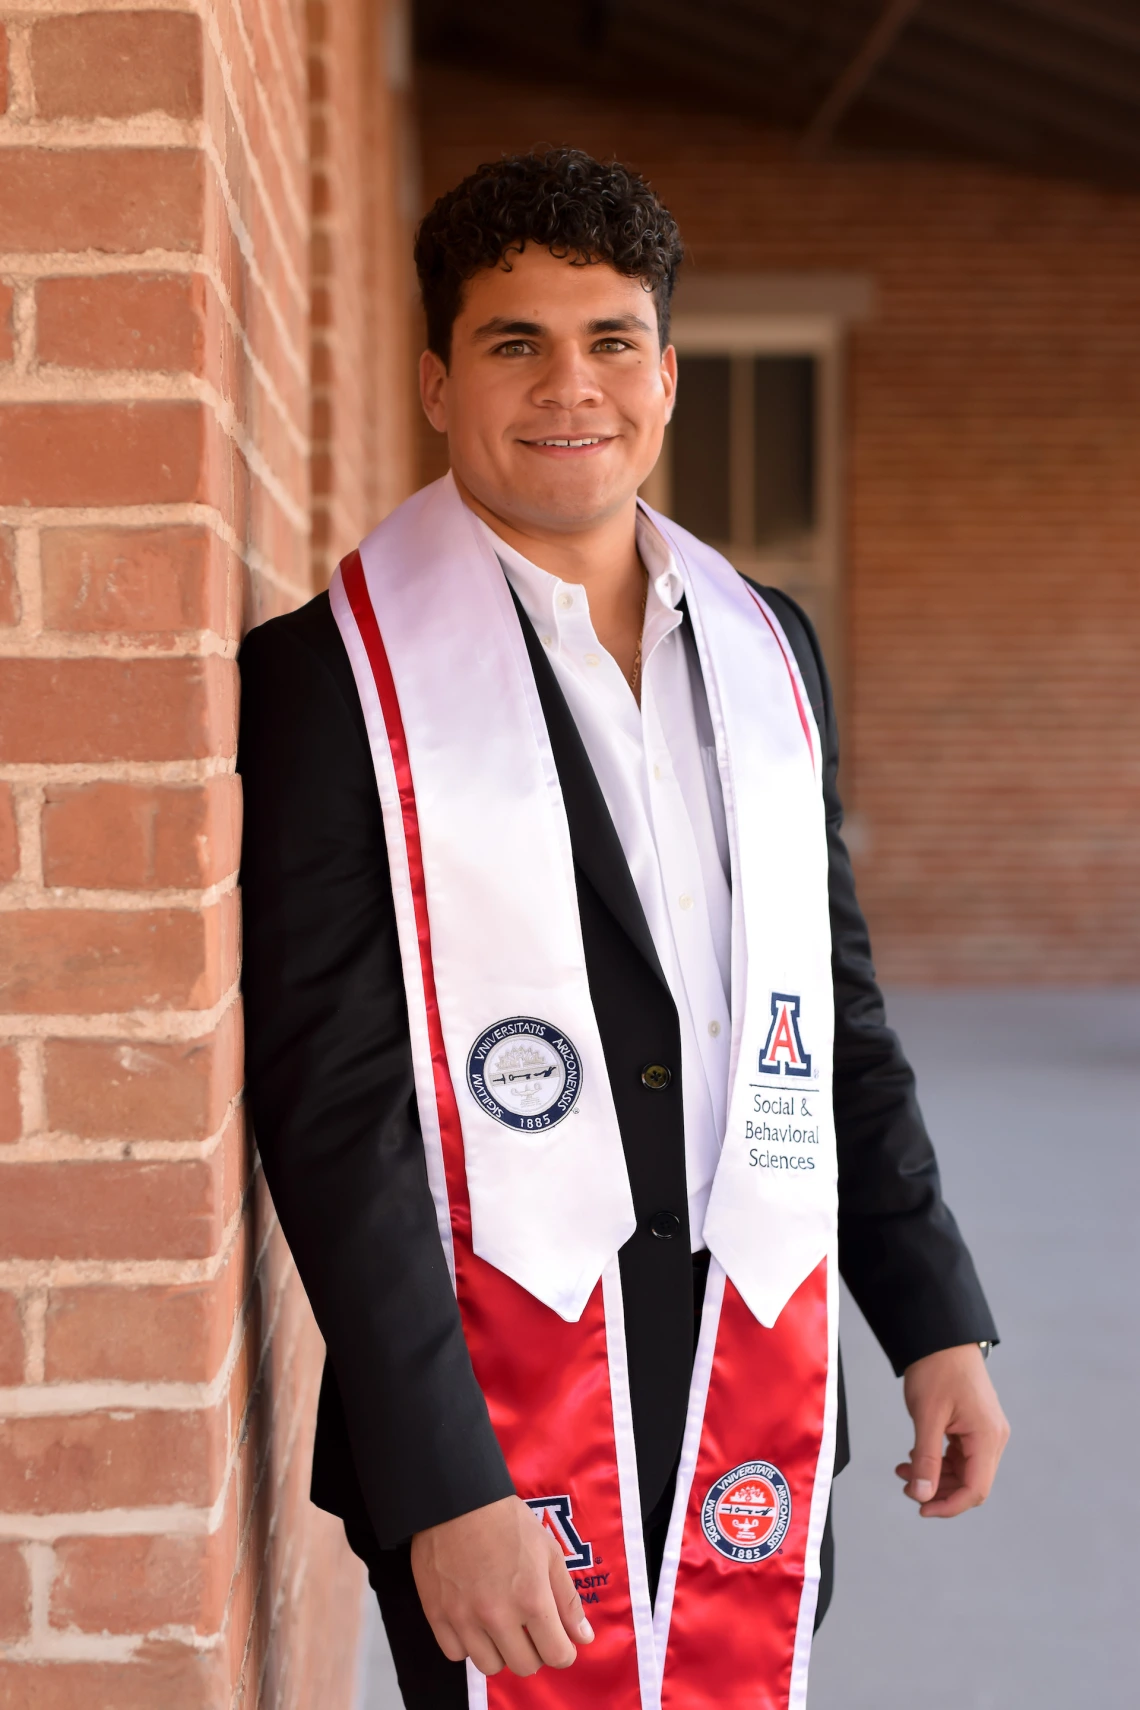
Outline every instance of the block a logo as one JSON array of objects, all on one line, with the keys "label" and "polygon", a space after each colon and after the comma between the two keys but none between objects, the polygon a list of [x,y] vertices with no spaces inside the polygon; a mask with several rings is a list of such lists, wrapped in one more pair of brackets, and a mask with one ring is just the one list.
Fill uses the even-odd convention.
[{"label": "block a logo", "polygon": [[800,1006],[800,995],[773,992],[771,998],[771,1022],[765,1045],[759,1060],[759,1072],[766,1075],[806,1078],[811,1076],[811,1055],[804,1050],[799,1026]]},{"label": "block a logo", "polygon": [[524,1499],[537,1514],[542,1524],[552,1532],[566,1556],[567,1570],[576,1571],[589,1568],[593,1563],[593,1551],[591,1543],[582,1539],[573,1522],[571,1499],[567,1494]]}]

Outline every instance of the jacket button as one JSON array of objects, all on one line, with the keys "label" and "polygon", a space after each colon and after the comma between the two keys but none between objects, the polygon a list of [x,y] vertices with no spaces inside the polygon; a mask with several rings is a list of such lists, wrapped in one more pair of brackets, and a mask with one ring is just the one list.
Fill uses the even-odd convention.
[{"label": "jacket button", "polygon": [[663,1090],[670,1085],[672,1077],[670,1069],[662,1064],[652,1063],[643,1068],[641,1078],[643,1085],[650,1090]]},{"label": "jacket button", "polygon": [[681,1231],[682,1221],[679,1215],[670,1211],[659,1211],[650,1218],[649,1227],[654,1237],[661,1239],[672,1239]]}]

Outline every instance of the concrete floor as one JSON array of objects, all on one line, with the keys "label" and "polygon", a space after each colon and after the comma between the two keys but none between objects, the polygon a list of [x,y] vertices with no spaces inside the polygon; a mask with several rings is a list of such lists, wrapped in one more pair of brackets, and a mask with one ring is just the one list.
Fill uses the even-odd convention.
[{"label": "concrete floor", "polygon": [[[971,1243],[1004,1339],[990,1365],[1015,1431],[994,1496],[984,1509],[950,1522],[923,1522],[900,1494],[892,1469],[912,1442],[899,1387],[854,1306],[845,1299],[842,1329],[854,1458],[836,1487],[837,1585],[813,1662],[810,1710],[1130,1710],[1140,1703],[1140,1481],[1130,1459],[1140,1413],[1138,1238],[1140,1219],[1140,991],[894,992],[889,1011],[918,1070],[923,1105],[941,1157],[946,1194]],[[397,1710],[401,1703],[374,1603],[369,1600],[357,1710]]]},{"label": "concrete floor", "polygon": [[366,1586],[356,1703],[353,1710],[403,1710],[403,1702],[375,1597]]}]

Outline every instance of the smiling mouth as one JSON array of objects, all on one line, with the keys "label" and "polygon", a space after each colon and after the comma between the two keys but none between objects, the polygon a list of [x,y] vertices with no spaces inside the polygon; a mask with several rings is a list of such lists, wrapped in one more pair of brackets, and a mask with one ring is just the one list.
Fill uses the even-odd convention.
[{"label": "smiling mouth", "polygon": [[525,442],[535,446],[569,449],[576,449],[588,447],[601,443],[607,436],[591,436],[578,438],[545,438]]}]

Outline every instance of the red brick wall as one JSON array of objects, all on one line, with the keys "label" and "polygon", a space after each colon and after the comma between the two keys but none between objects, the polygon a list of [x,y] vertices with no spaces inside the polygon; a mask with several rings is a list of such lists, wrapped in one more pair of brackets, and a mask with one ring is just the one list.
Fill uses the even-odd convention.
[{"label": "red brick wall", "polygon": [[849,705],[842,784],[860,832],[859,878],[883,974],[912,981],[1123,981],[1140,979],[1140,573],[1140,331],[1135,310],[1140,258],[1140,198],[963,165],[798,161],[781,140],[736,121],[660,106],[611,103],[425,67],[420,78],[426,200],[482,160],[544,138],[627,159],[645,171],[677,215],[695,267],[712,272],[858,271],[875,281],[877,313],[852,335],[847,376],[847,541]]},{"label": "red brick wall", "polygon": [[407,20],[402,6],[376,4],[371,0],[309,0],[312,167],[312,534],[314,586],[324,587],[336,563],[414,484],[414,453],[411,332],[414,280],[410,257],[413,206],[409,182],[415,147],[411,133]]},{"label": "red brick wall", "polygon": [[[350,92],[338,147],[346,223],[370,210],[336,324],[339,357],[321,392],[356,461],[331,483],[352,538],[403,490],[397,431],[407,397],[385,378],[407,363],[389,227],[397,225],[385,8],[337,1],[338,43],[322,46],[327,19],[292,0],[205,0],[193,9],[0,3],[0,1707],[48,1710],[348,1705],[362,1580],[337,1524],[307,1504],[309,1445],[322,1346],[257,1170],[242,1119],[236,868],[241,801],[233,774],[237,642],[243,625],[299,603],[314,586],[310,538],[311,375],[310,262],[328,267],[311,216],[309,77]],[[368,307],[367,244],[385,253],[381,298]]]}]

